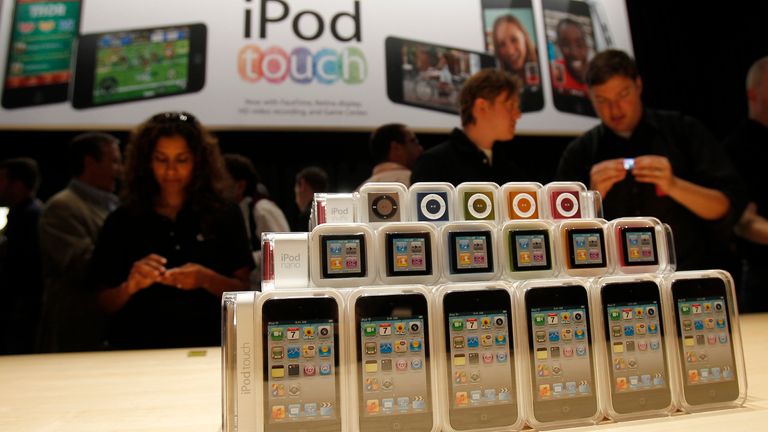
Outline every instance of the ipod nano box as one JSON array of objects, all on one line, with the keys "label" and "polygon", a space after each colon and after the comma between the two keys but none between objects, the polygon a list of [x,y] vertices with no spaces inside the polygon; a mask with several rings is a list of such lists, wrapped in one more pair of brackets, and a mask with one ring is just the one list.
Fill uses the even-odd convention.
[{"label": "ipod nano box", "polygon": [[312,284],[317,287],[341,288],[358,286],[372,283],[376,279],[375,262],[374,232],[365,224],[324,224],[315,228],[310,235],[310,272]]},{"label": "ipod nano box", "polygon": [[579,182],[553,182],[546,185],[541,191],[540,195],[545,207],[543,218],[554,220],[597,218],[602,217],[602,202],[599,193],[595,191],[588,191],[585,185]]},{"label": "ipod nano box", "polygon": [[308,287],[310,262],[309,249],[309,233],[262,233],[262,290],[294,288]]}]

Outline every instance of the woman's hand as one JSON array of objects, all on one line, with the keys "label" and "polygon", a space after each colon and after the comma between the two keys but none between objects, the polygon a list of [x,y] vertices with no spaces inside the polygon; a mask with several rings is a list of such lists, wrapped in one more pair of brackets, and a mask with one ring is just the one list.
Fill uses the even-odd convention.
[{"label": "woman's hand", "polygon": [[193,263],[187,263],[182,266],[165,271],[160,280],[161,283],[181,289],[188,290],[199,288],[203,288],[208,289],[210,284],[211,276],[215,273],[211,270],[201,265]]},{"label": "woman's hand", "polygon": [[155,254],[151,254],[133,263],[127,282],[128,291],[130,295],[153,284],[161,281],[166,272],[165,265],[167,261],[164,257]]}]

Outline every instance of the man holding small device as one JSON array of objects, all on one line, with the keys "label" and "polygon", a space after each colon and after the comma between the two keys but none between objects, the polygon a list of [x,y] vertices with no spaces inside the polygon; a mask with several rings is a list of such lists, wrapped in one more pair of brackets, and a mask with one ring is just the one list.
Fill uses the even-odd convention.
[{"label": "man holding small device", "polygon": [[700,122],[678,113],[645,109],[641,100],[642,84],[635,62],[625,52],[608,50],[599,54],[589,62],[586,77],[591,101],[602,123],[570,143],[561,157],[557,177],[562,180],[577,180],[588,184],[603,195],[605,217],[610,219],[622,216],[655,216],[672,226],[675,236],[679,270],[722,267],[722,257],[727,251],[719,238],[743,207],[741,183],[727,157],[717,146],[713,138]]},{"label": "man holding small device", "polygon": [[491,181],[501,184],[511,181],[523,181],[530,180],[523,169],[514,162],[516,156],[508,144],[503,143],[512,139],[515,135],[516,122],[520,117],[520,91],[522,85],[518,79],[509,73],[496,69],[484,69],[469,78],[462,88],[460,96],[460,113],[463,129],[453,129],[448,140],[424,152],[416,162],[412,170],[411,183],[430,181],[446,181],[455,186],[463,182],[476,181]]}]

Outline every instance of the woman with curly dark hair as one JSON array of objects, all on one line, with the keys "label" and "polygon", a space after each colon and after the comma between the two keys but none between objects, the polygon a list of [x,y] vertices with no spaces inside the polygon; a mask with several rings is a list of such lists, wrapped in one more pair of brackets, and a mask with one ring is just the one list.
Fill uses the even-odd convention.
[{"label": "woman with curly dark hair", "polygon": [[108,217],[102,229],[92,260],[93,275],[100,290],[100,302],[110,317],[108,341],[113,348],[149,348],[216,345],[220,342],[220,300],[223,292],[247,289],[253,262],[243,221],[238,207],[225,201],[221,196],[224,168],[217,142],[190,113],[171,112],[155,115],[143,123],[133,132],[126,151],[126,203]]}]

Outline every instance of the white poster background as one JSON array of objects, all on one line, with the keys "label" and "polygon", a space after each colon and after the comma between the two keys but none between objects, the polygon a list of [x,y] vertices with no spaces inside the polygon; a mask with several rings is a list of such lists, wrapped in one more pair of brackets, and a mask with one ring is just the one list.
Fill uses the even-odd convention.
[{"label": "white poster background", "polygon": [[[334,38],[329,28],[331,19],[337,13],[354,13],[354,0],[285,0],[290,13],[284,21],[266,25],[267,39],[259,39],[259,22],[262,0],[83,0],[80,34],[198,23],[207,25],[207,64],[205,85],[200,92],[77,110],[68,102],[8,110],[0,108],[0,129],[52,128],[63,129],[129,129],[156,112],[175,110],[191,111],[212,129],[302,129],[367,130],[387,122],[403,122],[417,130],[446,131],[461,124],[458,115],[394,103],[387,96],[384,40],[391,36],[482,52],[484,48],[481,0],[359,0],[361,41],[341,42]],[[243,80],[238,72],[238,53],[247,44],[255,44],[263,50],[276,45],[288,52],[297,47],[305,47],[314,53],[323,48],[337,50],[354,47],[365,53],[367,75],[361,84],[347,84],[341,81],[328,85],[319,83],[297,84],[288,79],[276,85],[262,79],[254,83]],[[545,34],[540,0],[533,0],[539,56],[542,62],[541,80],[544,91],[544,110],[524,114],[517,125],[519,134],[577,134],[597,124],[598,119],[556,111],[553,105],[548,69]],[[623,1],[603,0],[598,2],[611,33],[614,47],[632,52],[627,12]],[[306,42],[294,34],[292,22],[297,13],[313,10],[323,17],[325,29],[320,38]],[[4,0],[0,20],[0,69],[5,75],[13,0]],[[304,16],[300,21],[300,29],[306,34],[314,33],[316,27],[312,17]],[[267,0],[267,16],[278,17],[283,9],[279,1]],[[244,39],[244,18],[246,8],[252,11],[251,39]],[[338,19],[339,34],[352,35],[351,17]]]}]

